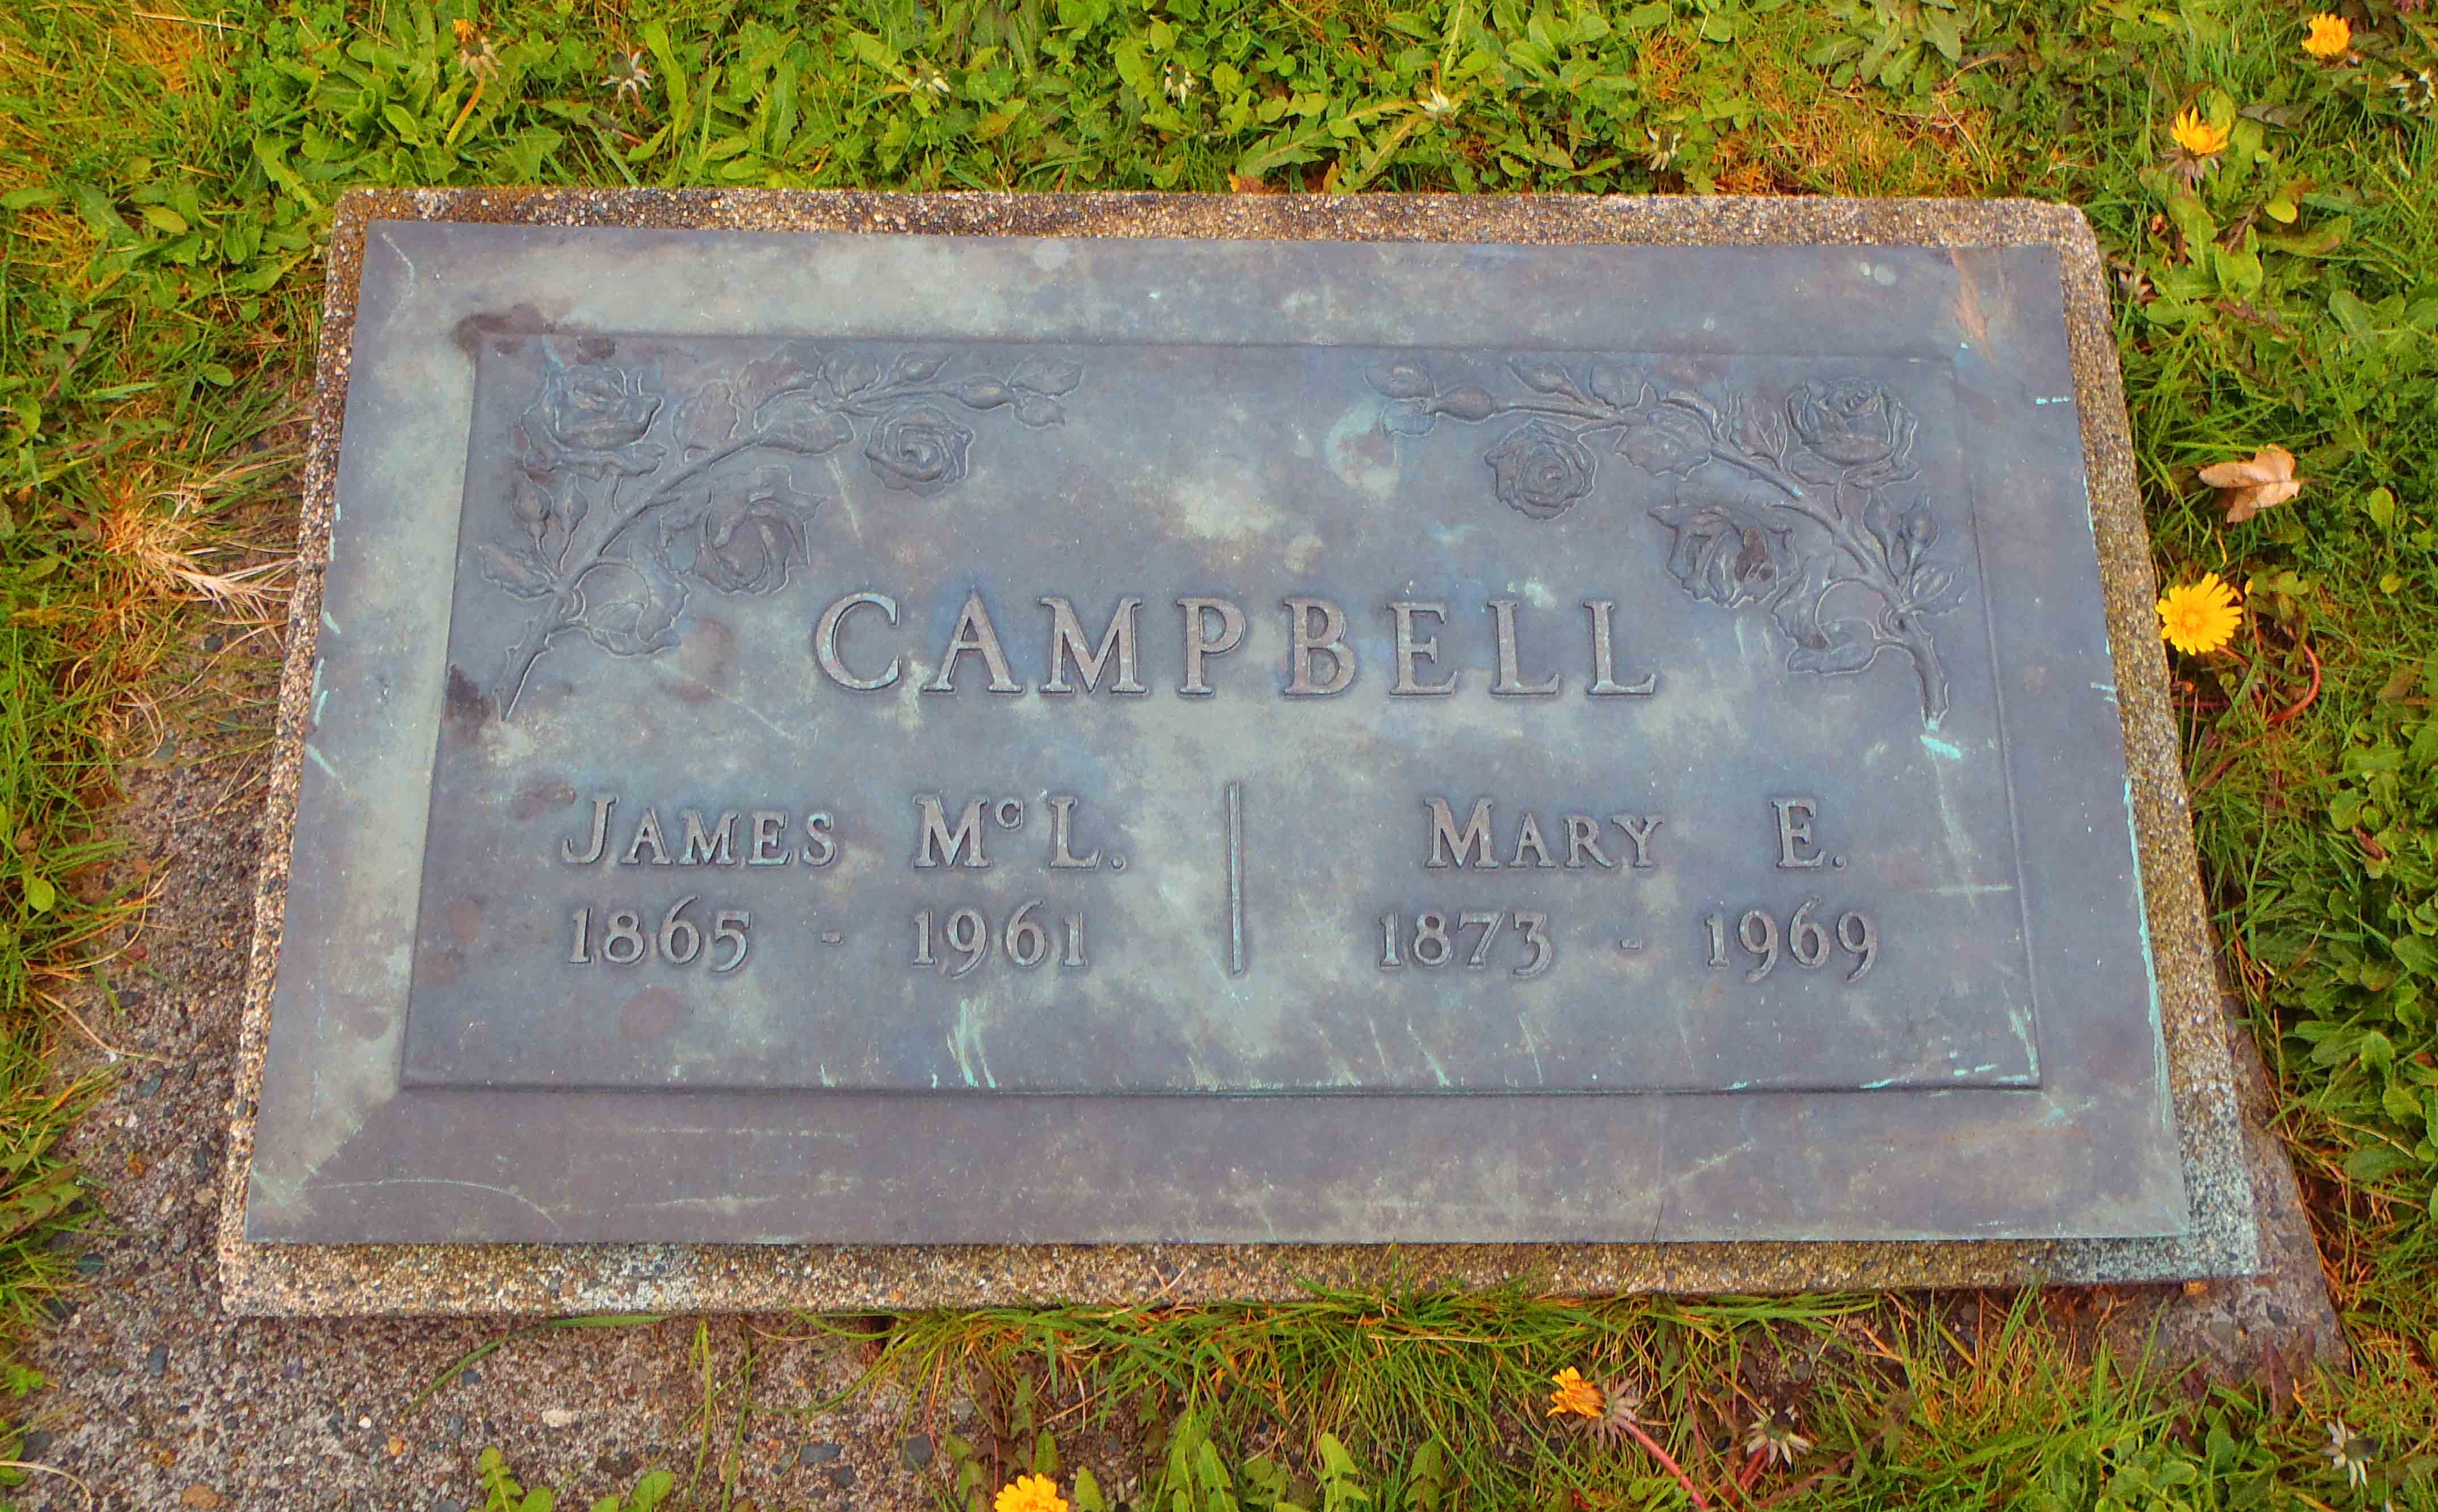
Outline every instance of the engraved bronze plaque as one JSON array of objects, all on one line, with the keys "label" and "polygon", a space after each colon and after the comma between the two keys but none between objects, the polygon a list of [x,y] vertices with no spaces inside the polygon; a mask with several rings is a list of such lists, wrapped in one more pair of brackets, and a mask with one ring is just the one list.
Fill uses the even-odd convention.
[{"label": "engraved bronze plaque", "polygon": [[2054,251],[1184,242],[687,232],[374,222],[365,241],[320,653],[249,1228],[257,1238],[1034,1240],[2067,1237],[2174,1234],[2186,1221]]}]

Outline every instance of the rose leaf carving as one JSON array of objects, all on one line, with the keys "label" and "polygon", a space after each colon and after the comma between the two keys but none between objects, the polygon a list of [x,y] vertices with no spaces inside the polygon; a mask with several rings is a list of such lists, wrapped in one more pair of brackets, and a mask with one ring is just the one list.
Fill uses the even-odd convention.
[{"label": "rose leaf carving", "polygon": [[518,598],[534,599],[549,597],[557,586],[555,579],[528,554],[512,551],[494,542],[485,541],[477,547],[486,578]]},{"label": "rose leaf carving", "polygon": [[1407,399],[1427,397],[1435,392],[1434,380],[1425,365],[1411,360],[1400,359],[1382,362],[1369,369],[1367,378],[1375,391],[1392,399]]},{"label": "rose leaf carving", "polygon": [[688,460],[722,447],[733,439],[744,418],[733,398],[731,385],[725,381],[711,382],[680,407],[677,418],[680,450]]},{"label": "rose leaf carving", "polygon": [[868,354],[853,348],[832,354],[822,368],[822,379],[835,396],[843,399],[857,395],[880,382],[881,371],[877,362]]},{"label": "rose leaf carving", "polygon": [[1690,474],[1712,460],[1709,431],[1699,416],[1685,410],[1662,404],[1652,404],[1638,409],[1619,432],[1616,449],[1641,469],[1653,474]]},{"label": "rose leaf carving", "polygon": [[575,584],[579,606],[574,625],[602,649],[619,657],[644,655],[677,644],[676,622],[688,600],[687,590],[666,563],[654,554],[638,557],[609,557],[592,566]]},{"label": "rose leaf carving", "polygon": [[1016,389],[1006,382],[996,378],[975,377],[963,380],[954,391],[960,402],[971,409],[985,410],[1012,403],[1018,396]]},{"label": "rose leaf carving", "polygon": [[1036,353],[1027,358],[1010,377],[1009,382],[1016,388],[1047,396],[1061,396],[1072,392],[1082,381],[1081,364],[1068,359]]},{"label": "rose leaf carving", "polygon": [[900,356],[891,365],[886,381],[892,386],[903,384],[928,381],[937,376],[948,363],[948,354],[935,353],[928,354],[909,353]]},{"label": "rose leaf carving", "polygon": [[1024,394],[1017,401],[1014,410],[1015,416],[1019,423],[1031,428],[1039,429],[1062,425],[1065,417],[1063,407],[1053,398],[1039,394]]},{"label": "rose leaf carving", "polygon": [[779,393],[762,404],[755,416],[755,434],[767,445],[801,454],[819,456],[853,441],[855,430],[848,418],[828,408],[812,389],[796,389]]}]

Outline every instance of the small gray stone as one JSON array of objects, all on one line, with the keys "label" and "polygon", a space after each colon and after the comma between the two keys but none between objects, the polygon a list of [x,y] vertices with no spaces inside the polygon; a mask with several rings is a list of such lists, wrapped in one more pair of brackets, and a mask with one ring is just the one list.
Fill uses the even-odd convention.
[{"label": "small gray stone", "polygon": [[843,1453],[842,1446],[835,1442],[820,1441],[804,1446],[800,1453],[800,1463],[808,1468],[838,1460]]},{"label": "small gray stone", "polygon": [[857,1481],[857,1473],[853,1466],[841,1464],[832,1470],[829,1478],[833,1486],[841,1490],[853,1487]]},{"label": "small gray stone", "polygon": [[50,1432],[38,1430],[25,1434],[20,1444],[17,1457],[29,1461],[39,1461],[44,1454],[47,1452],[53,1442],[53,1435]]},{"label": "small gray stone", "polygon": [[916,1434],[906,1439],[901,1449],[901,1461],[907,1469],[918,1471],[927,1467],[932,1460],[934,1453],[932,1442],[928,1435]]},{"label": "small gray stone", "polygon": [[97,1253],[88,1252],[78,1257],[75,1262],[75,1270],[80,1276],[90,1277],[99,1275],[104,1268],[104,1261]]},{"label": "small gray stone", "polygon": [[977,1406],[970,1397],[960,1395],[952,1399],[949,1405],[949,1414],[951,1420],[961,1426],[969,1424],[976,1415]]},{"label": "small gray stone", "polygon": [[148,1354],[145,1367],[148,1374],[155,1378],[165,1377],[168,1363],[169,1353],[167,1345],[155,1345]]},{"label": "small gray stone", "polygon": [[218,1166],[213,1150],[207,1146],[197,1146],[190,1152],[195,1178],[199,1183],[211,1181]]}]

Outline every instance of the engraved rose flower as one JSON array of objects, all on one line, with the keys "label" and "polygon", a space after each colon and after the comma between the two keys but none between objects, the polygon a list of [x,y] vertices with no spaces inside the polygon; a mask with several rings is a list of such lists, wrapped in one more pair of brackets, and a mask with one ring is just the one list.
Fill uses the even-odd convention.
[{"label": "engraved rose flower", "polygon": [[[820,500],[797,493],[785,458],[836,453],[862,438],[865,458],[887,488],[928,498],[963,481],[974,431],[949,418],[960,411],[999,411],[1029,431],[1058,427],[1066,416],[1060,399],[1083,383],[1083,364],[1054,348],[1024,351],[1010,367],[987,368],[963,353],[788,341],[733,365],[681,350],[679,386],[665,386],[660,362],[568,361],[553,337],[539,344],[540,378],[508,429],[507,466],[490,537],[471,543],[482,573],[532,609],[506,653],[489,700],[501,720],[512,718],[539,663],[566,634],[579,631],[603,651],[619,658],[653,656],[677,644],[691,584],[732,595],[782,592],[798,564],[810,565],[808,526]],[[573,350],[607,353],[607,343],[585,337]]]},{"label": "engraved rose flower", "polygon": [[1803,555],[1793,541],[1795,519],[1778,507],[1764,484],[1741,476],[1729,474],[1676,485],[1669,501],[1650,509],[1651,515],[1673,533],[1668,569],[1692,596],[1730,609],[1756,601],[1774,607],[1803,576]]},{"label": "engraved rose flower", "polygon": [[545,397],[552,437],[563,446],[585,450],[612,450],[642,438],[661,406],[661,396],[647,388],[642,371],[596,363],[556,370],[546,383]]},{"label": "engraved rose flower", "polygon": [[1919,476],[1911,466],[1917,419],[1887,385],[1852,374],[1806,382],[1781,396],[1658,386],[1625,363],[1524,354],[1507,361],[1513,381],[1495,393],[1477,382],[1446,383],[1422,357],[1404,353],[1366,370],[1370,387],[1385,399],[1380,424],[1398,436],[1427,437],[1443,419],[1471,425],[1499,419],[1511,426],[1485,454],[1498,501],[1538,521],[1564,515],[1594,488],[1594,445],[1612,449],[1669,495],[1647,512],[1671,534],[1666,568],[1690,596],[1730,610],[1756,606],[1787,642],[1787,670],[1816,675],[1860,675],[1886,657],[1909,660],[1918,682],[1925,728],[1935,730],[1952,707],[1952,692],[1930,620],[1955,607],[1966,594],[1952,569],[1929,558],[1938,536],[1932,500],[1893,492]]},{"label": "engraved rose flower", "polygon": [[966,452],[975,433],[931,405],[922,404],[894,412],[874,423],[863,451],[874,471],[889,489],[911,492],[918,498],[930,498],[963,480],[967,472]]},{"label": "engraved rose flower", "polygon": [[1549,519],[1565,512],[1591,491],[1595,471],[1593,455],[1573,434],[1535,419],[1510,431],[1483,457],[1493,472],[1495,496],[1513,509],[1536,519]]},{"label": "engraved rose flower", "polygon": [[705,583],[721,592],[759,594],[776,592],[786,586],[793,564],[809,561],[804,520],[815,501],[799,497],[784,466],[759,468],[749,483],[732,482],[715,488],[712,501],[699,520],[692,571]]},{"label": "engraved rose flower", "polygon": [[1857,378],[1829,382],[1809,381],[1787,400],[1788,421],[1806,446],[1827,461],[1847,467],[1868,466],[1892,460],[1910,439],[1910,417],[1884,387]]},{"label": "engraved rose flower", "polygon": [[563,463],[595,479],[611,472],[635,477],[658,467],[665,453],[662,447],[644,441],[665,403],[656,365],[632,367],[603,362],[566,364],[546,349],[542,393],[525,413],[520,431],[531,449],[527,469],[545,472]]}]

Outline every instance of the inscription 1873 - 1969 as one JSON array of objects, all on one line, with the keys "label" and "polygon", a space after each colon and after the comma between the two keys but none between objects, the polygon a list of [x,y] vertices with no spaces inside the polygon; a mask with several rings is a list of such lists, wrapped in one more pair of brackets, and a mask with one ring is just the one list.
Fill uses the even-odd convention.
[{"label": "inscription 1873 - 1969", "polygon": [[1948,376],[1933,361],[1688,358],[1646,353],[784,341],[484,329],[405,1058],[410,1083],[1163,1092],[1845,1089],[2036,1083],[2034,999],[1974,546]]}]

